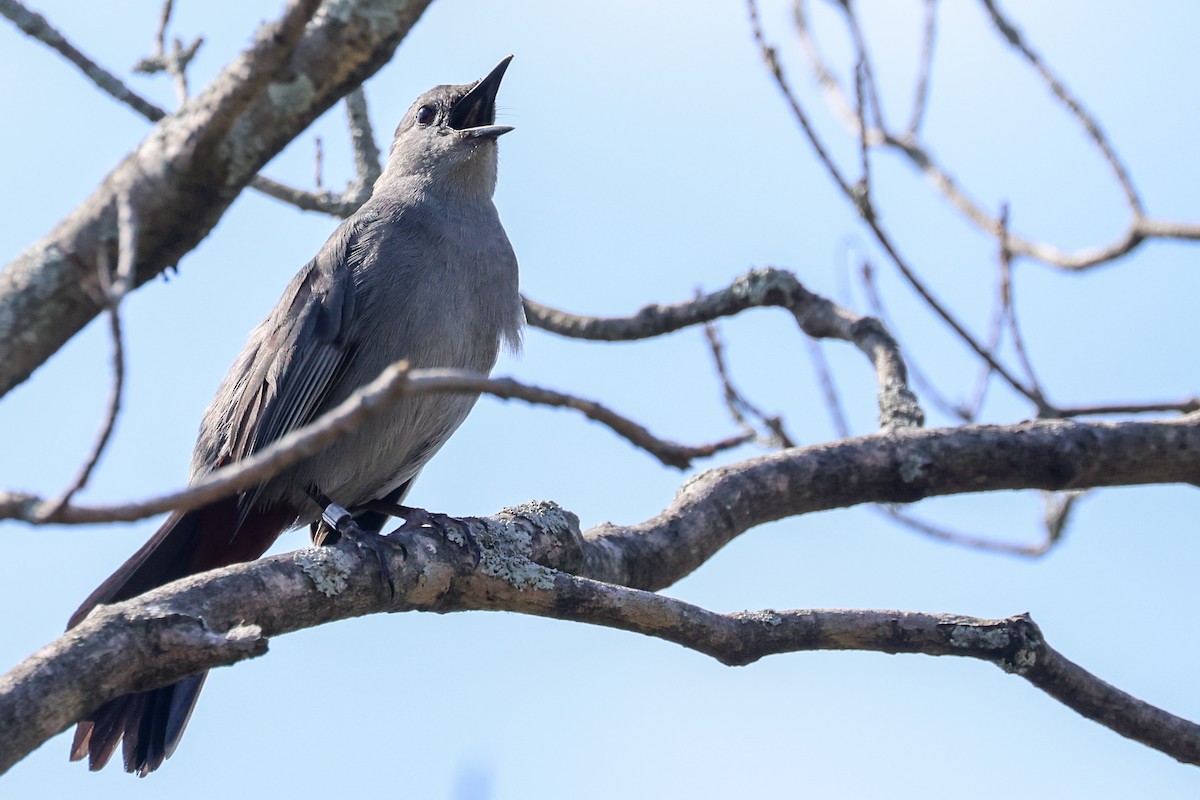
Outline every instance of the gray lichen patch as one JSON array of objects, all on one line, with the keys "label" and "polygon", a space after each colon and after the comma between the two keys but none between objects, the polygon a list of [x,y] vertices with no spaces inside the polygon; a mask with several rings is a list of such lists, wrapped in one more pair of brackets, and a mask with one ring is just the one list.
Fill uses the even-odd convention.
[{"label": "gray lichen patch", "polygon": [[972,625],[955,625],[949,632],[948,638],[951,645],[956,647],[968,649],[1001,650],[1008,646],[1010,639],[1008,630],[1000,627],[984,628]]},{"label": "gray lichen patch", "polygon": [[482,574],[503,580],[518,590],[553,588],[554,572],[528,558],[532,550],[532,540],[530,534],[519,525],[491,520],[482,520],[483,524],[474,529],[481,552],[479,570]]},{"label": "gray lichen patch", "polygon": [[316,94],[316,90],[314,85],[307,75],[302,73],[297,75],[295,79],[287,83],[271,83],[267,88],[267,95],[273,105],[277,107],[281,113],[289,115],[296,114],[312,105]]},{"label": "gray lichen patch", "polygon": [[932,464],[932,460],[923,454],[914,453],[900,462],[898,473],[901,480],[908,484],[923,483],[927,478],[928,471]]},{"label": "gray lichen patch", "polygon": [[1005,664],[1005,668],[1009,671],[1018,674],[1023,674],[1032,668],[1037,665],[1037,651],[1027,648],[1023,648],[1016,651],[1010,660]]},{"label": "gray lichen patch", "polygon": [[501,513],[526,519],[544,531],[567,530],[578,529],[579,523],[578,517],[553,501],[543,500],[534,500],[511,507],[503,509]]},{"label": "gray lichen patch", "polygon": [[919,428],[924,426],[924,415],[915,395],[904,385],[889,385],[880,391],[878,399],[880,424],[886,430],[894,430],[900,428]]},{"label": "gray lichen patch", "polygon": [[329,597],[335,596],[345,590],[354,561],[350,555],[336,548],[328,547],[313,547],[295,551],[293,559],[313,582],[317,589]]},{"label": "gray lichen patch", "polygon": [[771,609],[765,609],[761,610],[737,612],[731,615],[738,619],[753,622],[772,627],[782,624],[783,618],[780,614]]}]

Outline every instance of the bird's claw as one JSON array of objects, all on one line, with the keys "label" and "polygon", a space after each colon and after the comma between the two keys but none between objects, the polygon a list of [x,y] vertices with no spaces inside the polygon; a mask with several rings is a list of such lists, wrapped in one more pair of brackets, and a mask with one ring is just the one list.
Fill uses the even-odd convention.
[{"label": "bird's claw", "polygon": [[344,538],[360,549],[368,551],[374,555],[379,567],[383,581],[387,584],[392,598],[396,595],[395,583],[390,569],[388,547],[398,547],[406,559],[408,554],[402,543],[387,539],[381,535],[363,530],[354,519],[353,515],[343,507],[330,501],[322,510],[321,523],[337,533],[339,538]]},{"label": "bird's claw", "polygon": [[404,519],[404,523],[396,530],[400,532],[410,531],[424,528],[436,532],[451,543],[463,548],[470,549],[477,561],[481,559],[482,553],[479,545],[466,522],[448,515],[429,511],[425,509],[405,506],[396,506],[396,513]]}]

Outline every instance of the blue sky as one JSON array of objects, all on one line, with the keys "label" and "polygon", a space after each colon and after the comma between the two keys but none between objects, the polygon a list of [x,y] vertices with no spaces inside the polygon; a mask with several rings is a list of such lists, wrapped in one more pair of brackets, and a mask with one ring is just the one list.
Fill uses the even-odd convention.
[{"label": "blue sky", "polygon": [[[670,644],[615,631],[503,614],[377,616],[278,638],[265,658],[213,673],[178,754],[147,781],[66,764],[67,737],[52,740],[0,780],[5,796],[196,797],[376,791],[445,798],[758,797],[1060,797],[1195,796],[1195,771],[1087,721],[1017,679],[981,662],[857,653],[794,654],[733,670]],[[499,95],[501,121],[517,128],[502,140],[498,203],[531,297],[571,311],[614,315],[723,286],[754,265],[792,268],[806,285],[862,311],[865,302],[848,276],[862,254],[874,258],[906,352],[954,398],[969,394],[976,370],[969,353],[923,311],[880,258],[800,136],[756,55],[741,2],[581,4],[437,0],[366,93],[382,145],[415,95],[435,84],[477,79],[508,52],[516,56]],[[765,608],[893,608],[999,617],[1028,610],[1057,649],[1115,685],[1184,717],[1200,719],[1194,671],[1198,648],[1186,622],[1195,603],[1197,493],[1174,486],[1096,492],[1082,502],[1063,543],[1036,562],[1000,557],[933,543],[858,508],[779,522],[747,533],[667,593],[718,611]],[[129,383],[115,441],[84,498],[96,502],[147,496],[182,484],[199,416],[244,338],[337,223],[246,192],[172,279],[147,285],[125,303]],[[1008,200],[1016,229],[1072,248],[1116,238],[1126,221],[1120,195],[1094,152],[1033,76],[998,42],[976,4],[946,2],[926,128],[933,149],[990,209]],[[1101,120],[1157,217],[1200,220],[1194,110],[1184,87],[1197,70],[1195,5],[1009,1],[1003,5]],[[1195,248],[1157,243],[1086,277],[1018,264],[1018,307],[1039,370],[1057,402],[1179,398],[1195,394]],[[417,483],[412,502],[452,514],[485,514],[532,498],[557,500],[590,524],[640,522],[666,505],[683,477],[571,413],[486,399]],[[0,25],[0,73],[5,122],[0,129],[0,262],[6,263],[77,205],[150,128],[139,117],[90,87],[69,64]],[[530,330],[524,354],[497,367],[501,374],[603,400],[671,439],[701,443],[732,432],[699,330],[637,345],[576,344]],[[108,341],[95,324],[0,404],[0,486],[53,494],[71,477],[94,437],[107,391]],[[7,559],[0,599],[13,610],[0,625],[0,663],[11,666],[57,635],[76,604],[155,529],[149,522],[69,530],[0,523]],[[882,156],[874,166],[882,216],[912,261],[974,331],[984,332],[995,283],[994,247],[960,220],[904,165]],[[722,325],[736,380],[806,444],[834,438],[800,333],[779,312],[760,311]],[[85,51],[120,74],[151,48],[158,2],[124,0],[119,20],[103,5],[44,0],[34,4]],[[191,78],[198,88],[249,41],[256,21],[277,16],[279,2],[179,3],[174,32],[207,37]],[[920,2],[862,2],[890,117],[906,117]],[[1042,502],[1035,494],[1005,493],[922,503],[924,515],[972,533],[1013,541],[1037,541]],[[351,171],[340,105],[264,170],[274,178],[311,186],[314,135],[324,139],[326,185],[341,187]],[[852,168],[856,151],[821,105],[788,24],[787,3],[764,2],[764,23],[840,163]],[[873,376],[859,352],[836,342],[827,346],[856,433],[874,426]],[[995,387],[982,416],[1000,424],[1025,419],[1032,410]],[[130,85],[169,109],[175,103],[169,81],[133,76]],[[817,13],[832,53],[844,52],[830,14]],[[297,532],[280,539],[281,550],[305,544]]]}]

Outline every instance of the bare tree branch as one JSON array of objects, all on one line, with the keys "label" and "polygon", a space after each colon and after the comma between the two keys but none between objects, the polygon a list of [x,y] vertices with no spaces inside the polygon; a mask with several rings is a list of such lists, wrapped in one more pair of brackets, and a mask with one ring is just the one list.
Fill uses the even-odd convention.
[{"label": "bare tree branch", "polygon": [[170,510],[191,509],[267,480],[288,466],[314,454],[374,416],[385,412],[404,396],[431,393],[487,393],[502,399],[520,399],[532,403],[573,409],[602,424],[668,466],[687,468],[691,462],[738,446],[753,438],[745,434],[700,446],[681,445],[655,437],[642,426],[596,402],[506,379],[453,369],[410,370],[404,361],[387,367],[376,379],[356,390],[350,397],[305,427],[295,430],[248,458],[214,472],[192,486],[144,501],[102,506],[77,506],[22,493],[0,492],[0,519],[10,518],[38,524],[47,523],[74,524],[136,520]]},{"label": "bare tree branch", "polygon": [[747,0],[748,13],[753,37],[768,70],[817,156],[843,193],[859,212],[861,217],[904,278],[933,312],[945,322],[966,345],[985,361],[1019,393],[1029,396],[1031,391],[1009,371],[986,346],[980,343],[934,294],[901,255],[877,217],[862,184],[851,185],[834,162],[815,130],[789,83],[781,65],[775,48],[767,43],[758,13],[757,0]]},{"label": "bare tree branch", "polygon": [[17,385],[101,310],[84,286],[95,272],[80,276],[78,264],[97,265],[99,249],[109,246],[115,230],[115,188],[126,183],[141,226],[135,284],[140,285],[176,262],[203,238],[258,169],[337,99],[383,66],[430,0],[341,0],[321,6],[320,0],[292,0],[280,21],[265,27],[252,47],[223,71],[213,84],[160,124],[88,199],[46,237],[26,250],[0,273],[0,395]]},{"label": "bare tree branch", "polygon": [[629,318],[602,318],[570,314],[524,299],[526,315],[530,325],[567,337],[603,341],[627,341],[654,337],[757,307],[775,306],[788,310],[806,335],[815,338],[839,339],[852,343],[870,359],[876,371],[880,424],[885,428],[921,426],[925,416],[908,386],[907,370],[898,346],[879,320],[858,315],[810,292],[789,272],[772,267],[753,270],[738,278],[727,288],[690,301],[669,305],[648,305]]},{"label": "bare tree branch", "polygon": [[91,60],[73,45],[39,13],[29,11],[19,0],[0,0],[0,13],[9,19],[24,33],[45,43],[77,67],[97,86],[117,100],[129,106],[149,120],[157,121],[168,115],[165,111],[128,88],[120,79]]},{"label": "bare tree branch", "polygon": [[703,472],[685,483],[670,506],[652,520],[627,528],[606,523],[589,531],[585,574],[602,581],[651,590],[661,589],[688,575],[736,536],[756,526],[797,515],[869,503],[912,503],[928,497],[985,491],[1036,489],[1059,491],[1106,486],[1175,483],[1200,485],[1200,414],[1174,420],[1149,422],[1084,423],[1072,421],[1027,422],[1008,426],[972,425],[932,430],[904,429],[772,453]]},{"label": "bare tree branch", "polygon": [[99,607],[83,622],[0,678],[0,771],[101,703],[120,694],[161,686],[205,669],[264,654],[270,636],[364,614],[391,611],[505,610],[613,627],[674,642],[732,665],[747,664],[768,655],[811,650],[865,650],[981,658],[1023,678],[1080,713],[1122,734],[1190,763],[1200,763],[1200,727],[1119,691],[1056,653],[1025,614],[1002,620],[896,611],[767,611],[718,614],[676,599],[592,579],[587,558],[579,559],[578,545],[590,546],[588,535],[580,536],[575,516],[552,504],[539,503],[508,510],[493,518],[465,520],[479,547],[478,556],[437,534],[420,531],[401,534],[387,561],[396,594],[378,577],[379,562],[347,543],[335,548],[311,548],[186,578],[123,603]]},{"label": "bare tree branch", "polygon": [[912,109],[907,129],[908,135],[915,137],[921,127],[927,105],[937,27],[937,0],[924,0],[924,18],[922,42],[915,85]]},{"label": "bare tree branch", "polygon": [[[953,417],[965,422],[975,422],[973,412],[967,403],[953,401],[937,386],[929,375],[921,366],[918,357],[909,354],[906,362],[913,382],[922,397],[935,408],[948,416]],[[858,274],[868,307],[872,315],[877,316],[889,330],[897,330],[897,326],[891,321],[881,293],[876,283],[874,266],[869,259],[863,258]]]},{"label": "bare tree branch", "polygon": [[1049,538],[1037,545],[1025,545],[1007,542],[966,533],[931,523],[895,505],[875,505],[875,510],[896,524],[927,537],[946,543],[979,551],[1032,558],[1044,555],[1054,542]]},{"label": "bare tree branch", "polygon": [[[846,129],[868,147],[883,146],[905,157],[969,221],[992,236],[1005,236],[1009,250],[1015,255],[1030,257],[1060,269],[1078,271],[1103,265],[1130,253],[1149,238],[1200,240],[1200,224],[1147,219],[1130,175],[1097,122],[1036,53],[1025,42],[1016,28],[998,11],[993,0],[981,0],[1001,35],[1033,66],[1068,112],[1078,121],[1112,169],[1130,206],[1132,220],[1124,233],[1110,244],[1068,252],[1049,243],[1034,241],[1002,229],[1001,221],[974,199],[937,160],[929,146],[918,137],[918,125],[911,124],[901,135],[880,124],[869,124],[857,114],[814,40],[805,10],[806,0],[794,0],[793,17],[796,31],[812,72],[830,107]],[[852,3],[839,3],[855,49],[855,62],[869,64],[869,56]],[[834,173],[835,180],[849,197],[849,187],[833,165],[826,150],[805,118],[801,123],[817,154]],[[756,33],[765,60],[779,83],[783,75],[775,49],[766,45]],[[933,2],[926,4],[925,46],[929,47],[929,60],[932,56]],[[927,89],[921,88],[922,81],[928,81],[928,72],[918,72],[917,97],[923,97]],[[750,0],[752,27],[761,31],[754,0]],[[795,114],[803,113],[789,86],[786,90]],[[928,61],[923,54],[921,63],[928,67]],[[920,118],[915,112],[913,119],[919,124]]]},{"label": "bare tree branch", "polygon": [[1025,58],[1044,81],[1052,92],[1072,114],[1099,150],[1111,168],[1125,195],[1135,219],[1144,217],[1144,207],[1127,168],[1118,156],[1098,122],[1084,107],[1080,100],[1072,94],[1061,78],[1055,75],[1046,63],[1027,43],[1015,25],[1002,14],[993,0],[981,0],[996,29],[1011,46]]}]

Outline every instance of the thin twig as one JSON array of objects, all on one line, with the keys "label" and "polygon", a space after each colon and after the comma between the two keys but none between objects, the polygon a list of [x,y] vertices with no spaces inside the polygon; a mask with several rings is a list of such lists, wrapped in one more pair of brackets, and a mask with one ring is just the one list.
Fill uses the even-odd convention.
[{"label": "thin twig", "polygon": [[330,192],[314,193],[292,187],[259,174],[250,183],[251,187],[269,196],[294,206],[302,211],[315,211],[342,218],[346,218],[353,214],[366,201],[356,199],[350,200]]},{"label": "thin twig", "polygon": [[1085,416],[1120,415],[1171,412],[1190,414],[1200,411],[1200,396],[1177,401],[1157,401],[1099,404],[1072,406],[1056,406],[1047,411],[1060,418],[1069,418]]},{"label": "thin twig", "polygon": [[1003,306],[1017,359],[1038,399],[1039,412],[1050,405],[1032,363],[1017,318],[1012,253],[1008,245],[1008,235],[1009,209],[1006,203],[1002,206],[1000,216],[1001,234],[998,238],[998,260],[1001,276],[1001,293]]},{"label": "thin twig", "polygon": [[128,87],[111,72],[101,67],[86,56],[73,45],[39,13],[29,11],[19,0],[0,0],[0,13],[9,19],[24,33],[50,47],[76,66],[99,88],[114,98],[130,107],[148,120],[155,122],[167,116],[167,112],[139,95]]},{"label": "thin twig", "polygon": [[756,0],[747,0],[754,41],[758,46],[769,71],[818,157],[846,196],[859,211],[860,215],[879,243],[905,279],[932,311],[946,323],[970,349],[991,365],[1000,376],[1022,395],[1030,396],[1031,390],[1002,365],[995,354],[978,341],[933,293],[901,255],[870,205],[861,201],[860,193],[846,181],[821,142],[785,76],[774,48],[767,44],[759,20]]},{"label": "thin twig", "polygon": [[[52,48],[81,70],[96,86],[135,111],[148,121],[157,122],[168,116],[168,112],[133,91],[111,72],[100,66],[75,47],[41,15],[29,11],[17,0],[0,0],[0,13],[9,18],[23,32]],[[356,211],[369,196],[369,190],[374,178],[367,183],[365,192],[357,188],[338,198],[329,192],[315,193],[295,188],[260,175],[252,180],[250,187],[305,211],[316,211],[345,219]],[[165,36],[163,19],[169,19],[170,5],[168,1],[163,10],[165,16],[160,19],[160,35]],[[150,65],[153,72],[167,67],[163,65]],[[356,129],[352,127],[352,141],[357,141]],[[193,43],[192,48],[199,48],[202,38]],[[189,61],[195,49],[184,53]],[[369,127],[363,129],[369,134]]]},{"label": "thin twig", "polygon": [[345,192],[345,198],[353,201],[364,202],[370,195],[374,184],[381,173],[381,153],[376,143],[370,119],[364,89],[360,86],[346,95],[345,103],[357,176]]},{"label": "thin twig", "polygon": [[28,522],[74,524],[136,520],[171,510],[188,510],[265,481],[291,465],[320,451],[340,436],[358,428],[364,421],[387,411],[402,397],[430,393],[484,393],[503,399],[519,399],[535,404],[571,408],[602,424],[667,465],[685,469],[697,458],[705,458],[748,442],[751,436],[739,435],[705,445],[686,446],[655,437],[642,426],[596,402],[503,378],[494,378],[458,369],[410,370],[404,361],[387,367],[375,380],[359,388],[348,398],[310,424],[288,434],[244,460],[215,471],[188,487],[144,501],[105,506],[55,505],[34,495],[0,492],[0,519],[11,518]]},{"label": "thin twig", "polygon": [[897,506],[885,505],[875,505],[873,510],[900,525],[923,535],[946,543],[986,552],[1031,558],[1043,556],[1055,542],[1049,538],[1040,544],[1034,545],[1023,545],[1004,542],[964,533],[935,525],[903,510]]},{"label": "thin twig", "polygon": [[323,164],[324,158],[322,138],[318,136],[314,138],[315,162],[315,186],[318,191],[323,190]]},{"label": "thin twig", "polygon": [[850,428],[846,412],[836,385],[831,367],[820,342],[811,339],[807,339],[808,350],[813,368],[819,385],[825,398],[825,404],[830,416],[836,435],[840,438],[846,438],[850,436]]},{"label": "thin twig", "polygon": [[924,20],[922,42],[915,85],[912,110],[907,128],[907,135],[914,138],[919,132],[927,106],[933,57],[935,46],[937,19],[937,0],[924,0]]},{"label": "thin twig", "polygon": [[[805,0],[795,0],[793,17],[796,31],[813,73],[831,109],[851,135],[863,139],[871,146],[883,146],[901,155],[923,174],[944,197],[969,221],[992,236],[999,236],[1000,222],[962,188],[946,168],[939,164],[928,145],[919,139],[917,128],[911,125],[905,133],[898,134],[881,126],[869,126],[859,117],[814,40],[804,9]],[[1145,241],[1154,238],[1200,241],[1200,224],[1147,219],[1138,202],[1131,202],[1132,221],[1121,236],[1109,244],[1070,252],[1048,243],[1031,240],[1009,231],[1008,247],[1014,255],[1026,256],[1064,270],[1081,271],[1105,264],[1130,253]],[[1133,183],[1098,125],[1034,53],[1027,54],[1054,92],[1098,144],[1105,158],[1113,168],[1128,197]],[[1016,30],[1001,17],[992,17],[1003,34],[1019,51],[1027,47]],[[927,0],[926,37],[932,21],[931,0]],[[778,65],[778,54],[771,48],[771,63]]]},{"label": "thin twig", "polygon": [[187,101],[189,94],[187,68],[203,43],[203,37],[199,37],[186,47],[177,36],[173,41],[173,49],[167,53],[166,36],[173,10],[173,0],[164,0],[159,22],[155,38],[156,50],[153,55],[139,60],[133,67],[134,71],[150,75],[165,71],[171,76],[175,86],[178,102],[181,106]]},{"label": "thin twig", "polygon": [[1029,46],[1016,26],[1002,14],[993,0],[981,0],[997,30],[1006,41],[1024,57],[1042,78],[1052,92],[1073,115],[1100,151],[1120,184],[1136,220],[1144,215],[1144,208],[1128,170],[1116,153],[1096,118],[1085,109],[1080,100],[1073,95],[1063,81],[1054,73],[1040,56]]},{"label": "thin twig", "polygon": [[127,192],[117,194],[118,254],[115,270],[110,269],[108,248],[101,249],[99,284],[109,319],[110,338],[112,345],[112,378],[103,423],[92,448],[75,478],[59,497],[48,503],[48,516],[54,516],[70,503],[73,497],[86,486],[110,440],[121,408],[125,373],[125,362],[120,304],[133,286],[138,238],[138,222]]},{"label": "thin twig", "polygon": [[867,44],[851,2],[840,2],[839,5],[843,12],[855,51],[855,73],[857,104],[857,112],[863,131],[868,129],[864,98],[868,101],[874,112],[874,128],[887,129],[884,119],[883,107],[878,92]]},{"label": "thin twig", "polygon": [[[734,384],[724,355],[724,347],[715,321],[706,321],[703,326],[710,353],[713,358],[715,369],[722,385],[722,393],[728,410],[735,422],[758,441],[770,447],[787,448],[795,446],[795,442],[786,432],[780,415],[767,415],[756,405],[749,400]],[[753,417],[766,429],[768,436],[762,436],[748,417]]]},{"label": "thin twig", "polygon": [[[860,214],[873,217],[875,213],[872,204],[871,172],[868,140],[863,136],[858,139],[861,175],[855,186],[857,193],[855,198],[856,204],[860,206]],[[855,111],[860,123],[861,130],[867,130],[864,89],[866,70],[865,55],[861,54],[855,66]]]}]

